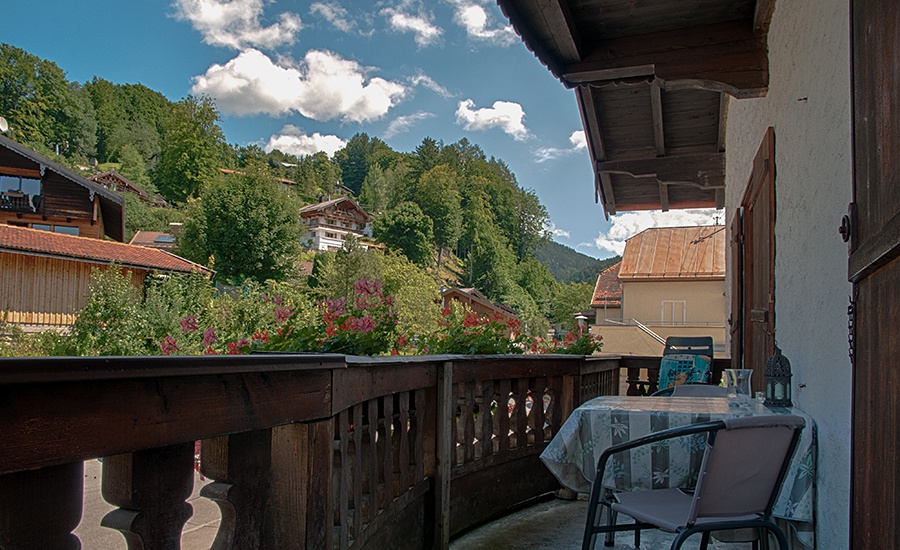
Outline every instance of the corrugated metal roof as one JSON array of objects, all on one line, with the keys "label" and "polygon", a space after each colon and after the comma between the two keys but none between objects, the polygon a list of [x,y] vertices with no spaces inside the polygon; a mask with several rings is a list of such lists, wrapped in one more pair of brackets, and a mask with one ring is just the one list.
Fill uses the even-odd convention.
[{"label": "corrugated metal roof", "polygon": [[26,228],[0,225],[0,251],[7,251],[37,254],[56,257],[82,260],[100,264],[107,264],[114,262],[122,266],[166,271],[187,272],[197,271],[210,272],[207,268],[165,251],[156,249],[110,241],[73,236]]},{"label": "corrugated metal roof", "polygon": [[725,243],[726,237],[725,226],[696,226],[694,227],[673,227],[648,229],[627,240],[618,277],[622,280],[676,279],[725,279]]},{"label": "corrugated metal roof", "polygon": [[603,307],[621,307],[622,285],[618,277],[622,262],[620,261],[599,274],[594,291],[591,306],[592,308]]}]

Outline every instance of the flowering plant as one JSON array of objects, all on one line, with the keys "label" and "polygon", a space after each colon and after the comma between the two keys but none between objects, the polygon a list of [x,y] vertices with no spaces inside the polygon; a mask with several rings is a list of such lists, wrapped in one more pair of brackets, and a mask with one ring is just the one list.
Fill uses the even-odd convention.
[{"label": "flowering plant", "polygon": [[319,319],[312,323],[298,322],[290,308],[276,309],[275,314],[280,326],[272,332],[256,333],[247,349],[284,352],[308,352],[335,353],[372,356],[385,354],[392,350],[396,341],[397,314],[394,310],[392,296],[383,296],[381,283],[375,279],[363,278],[354,283],[354,296],[350,298],[325,299],[318,304]]},{"label": "flowering plant", "polygon": [[438,329],[428,337],[419,340],[419,353],[428,354],[516,354],[523,353],[527,347],[524,336],[518,333],[520,322],[516,319],[503,320],[502,314],[496,313],[492,316],[478,314],[468,309],[451,304],[443,309]]},{"label": "flowering plant", "polygon": [[566,334],[562,339],[552,338],[546,340],[539,338],[535,338],[531,345],[530,350],[531,353],[545,354],[559,354],[590,355],[602,348],[602,338],[598,335],[592,334],[589,329],[578,325],[576,328]]}]

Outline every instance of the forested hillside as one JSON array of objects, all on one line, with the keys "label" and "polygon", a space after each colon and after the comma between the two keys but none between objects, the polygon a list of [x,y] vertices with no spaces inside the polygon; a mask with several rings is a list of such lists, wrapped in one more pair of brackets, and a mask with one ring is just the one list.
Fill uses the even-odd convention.
[{"label": "forested hillside", "polygon": [[564,283],[595,283],[599,273],[621,260],[620,256],[599,260],[583,254],[567,246],[552,241],[548,241],[541,244],[535,251],[536,258],[547,268],[557,281]]},{"label": "forested hillside", "polygon": [[[357,200],[375,215],[374,236],[390,254],[401,255],[440,284],[475,287],[493,300],[502,301],[517,310],[533,331],[544,330],[548,323],[571,324],[570,313],[585,308],[591,297],[579,286],[576,293],[556,281],[593,281],[603,264],[573,251],[565,256],[546,238],[547,212],[534,192],[521,188],[507,164],[465,139],[449,144],[426,136],[412,152],[397,152],[380,139],[359,133],[331,158],[323,152],[304,157],[227,143],[212,98],[188,96],[175,102],[139,84],[114,84],[96,76],[86,83],[69,82],[60,66],[12,46],[0,43],[0,113],[10,122],[8,136],[86,174],[111,165],[132,181],[164,197],[171,207],[154,208],[128,197],[126,223],[130,233],[138,229],[164,230],[171,220],[185,223],[178,238],[179,254],[213,268],[225,282],[291,280],[300,251],[299,207],[334,193],[338,184],[350,189]],[[224,177],[221,168],[238,172]],[[293,181],[287,187],[274,178]],[[539,262],[536,251],[547,258]]]}]

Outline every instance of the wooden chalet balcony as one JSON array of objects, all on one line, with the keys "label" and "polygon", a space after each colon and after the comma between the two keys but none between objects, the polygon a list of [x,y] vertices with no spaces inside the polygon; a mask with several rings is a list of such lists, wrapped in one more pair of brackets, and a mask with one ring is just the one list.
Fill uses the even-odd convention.
[{"label": "wooden chalet balcony", "polygon": [[40,213],[43,211],[42,204],[39,197],[35,196],[35,206],[32,206],[31,200],[31,196],[27,194],[16,192],[0,192],[0,211],[14,212],[19,213]]},{"label": "wooden chalet balcony", "polygon": [[[82,518],[83,460],[103,457],[102,488],[104,498],[117,508],[102,518],[102,525],[122,532],[130,548],[179,549],[182,529],[193,510],[186,500],[192,491],[195,441],[200,440],[200,473],[212,480],[200,494],[217,502],[222,515],[214,548],[445,548],[450,536],[537,496],[560,488],[538,456],[577,404],[599,395],[616,395],[627,378],[629,395],[652,391],[660,358],[604,356],[443,356],[371,358],[304,354],[252,356],[12,359],[0,361],[0,548],[79,549],[74,530]],[[717,360],[716,375],[728,364]]]}]

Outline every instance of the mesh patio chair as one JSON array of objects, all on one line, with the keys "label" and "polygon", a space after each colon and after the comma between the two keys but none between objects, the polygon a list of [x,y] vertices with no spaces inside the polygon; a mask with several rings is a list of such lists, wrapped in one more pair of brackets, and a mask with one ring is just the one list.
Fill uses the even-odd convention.
[{"label": "mesh patio chair", "polygon": [[[591,493],[582,550],[593,549],[597,534],[624,531],[635,531],[635,547],[640,545],[640,530],[654,528],[677,534],[671,545],[672,550],[680,548],[687,538],[696,533],[701,533],[701,550],[708,547],[710,532],[745,528],[764,529],[775,535],[781,550],[788,549],[785,535],[771,519],[772,510],[804,424],[802,417],[787,415],[763,415],[721,420],[668,429],[606,449],[598,460],[597,474]],[[695,488],[692,492],[678,488],[613,493],[601,487],[607,460],[616,453],[674,438],[707,433],[707,442]],[[600,515],[601,505],[611,513],[621,513],[635,519],[635,523],[621,525],[601,524]]]}]

